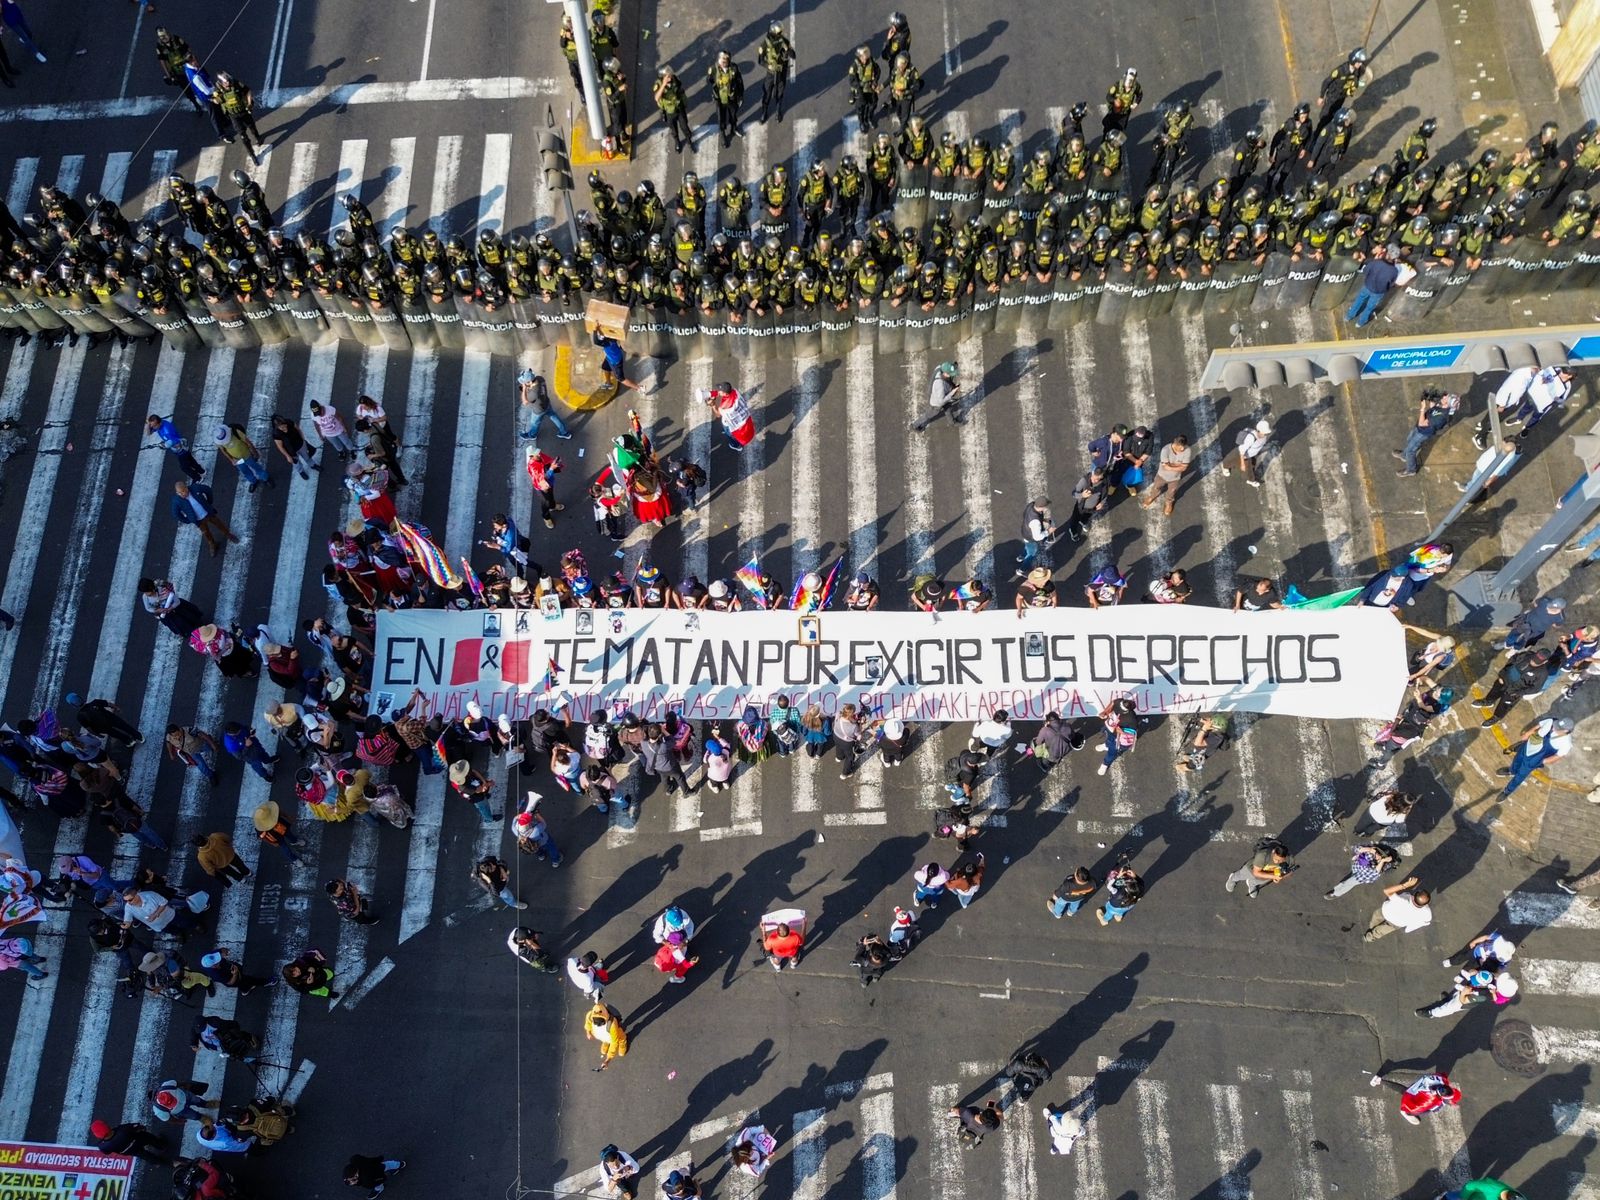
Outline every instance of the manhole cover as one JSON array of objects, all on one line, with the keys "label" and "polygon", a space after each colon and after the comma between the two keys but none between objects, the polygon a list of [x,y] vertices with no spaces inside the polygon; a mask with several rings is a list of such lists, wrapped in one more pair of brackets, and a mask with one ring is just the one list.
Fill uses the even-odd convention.
[{"label": "manhole cover", "polygon": [[1514,1019],[1504,1019],[1497,1024],[1491,1035],[1491,1054],[1494,1061],[1504,1069],[1523,1076],[1531,1077],[1543,1074],[1547,1065],[1539,1061],[1539,1048],[1533,1029],[1527,1022]]}]

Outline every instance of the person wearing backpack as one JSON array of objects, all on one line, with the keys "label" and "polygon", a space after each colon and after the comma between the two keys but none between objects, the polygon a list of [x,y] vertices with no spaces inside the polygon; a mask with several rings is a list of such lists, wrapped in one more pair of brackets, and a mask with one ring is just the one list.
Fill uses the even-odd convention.
[{"label": "person wearing backpack", "polygon": [[1282,882],[1295,868],[1286,846],[1277,838],[1265,837],[1257,841],[1252,858],[1227,877],[1224,885],[1227,892],[1231,893],[1238,882],[1246,884],[1248,897],[1254,899],[1262,888],[1271,884]]},{"label": "person wearing backpack", "polygon": [[947,760],[945,765],[946,789],[959,805],[970,801],[987,759],[978,751],[967,749]]},{"label": "person wearing backpack", "polygon": [[1265,451],[1269,443],[1273,427],[1268,419],[1263,418],[1252,427],[1247,427],[1236,435],[1234,452],[1225,458],[1222,470],[1224,477],[1232,475],[1232,468],[1227,465],[1228,458],[1234,459],[1245,482],[1253,487],[1260,487],[1258,460]]},{"label": "person wearing backpack", "polygon": [[778,694],[775,699],[768,718],[772,743],[779,757],[786,757],[799,748],[803,740],[800,710],[791,705],[788,695]]},{"label": "person wearing backpack", "polygon": [[1052,1078],[1053,1072],[1044,1058],[1036,1052],[1020,1049],[1009,1060],[1004,1070],[1005,1077],[1011,1080],[1020,1098],[1026,1100]]},{"label": "person wearing backpack", "polygon": [[1031,758],[1037,763],[1042,771],[1047,771],[1057,762],[1078,746],[1073,739],[1070,725],[1057,712],[1050,712],[1046,716],[1040,729],[1031,742],[1019,745],[1014,748],[1019,757],[1024,759]]},{"label": "person wearing backpack", "polygon": [[971,824],[972,806],[965,804],[958,804],[936,810],[934,816],[934,836],[939,839],[954,839],[959,850],[965,852],[973,839],[980,833],[980,827]]},{"label": "person wearing backpack", "polygon": [[1375,883],[1382,873],[1394,869],[1400,862],[1399,853],[1392,847],[1380,841],[1359,844],[1351,851],[1351,870],[1324,894],[1324,899],[1332,900],[1347,893],[1359,885]]}]

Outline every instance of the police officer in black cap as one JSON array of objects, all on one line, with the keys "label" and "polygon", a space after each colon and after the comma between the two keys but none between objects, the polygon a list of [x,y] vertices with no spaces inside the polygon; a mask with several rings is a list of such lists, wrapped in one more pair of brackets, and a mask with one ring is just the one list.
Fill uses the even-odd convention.
[{"label": "police officer in black cap", "polygon": [[719,129],[724,148],[729,147],[734,136],[738,134],[738,112],[744,93],[744,83],[742,74],[728,51],[722,49],[708,71],[707,80],[709,91],[716,106]]},{"label": "police officer in black cap", "polygon": [[682,84],[670,67],[664,64],[660,69],[652,93],[669,131],[673,137],[676,151],[681,152],[687,147],[693,151],[692,137],[687,118],[687,101]]}]

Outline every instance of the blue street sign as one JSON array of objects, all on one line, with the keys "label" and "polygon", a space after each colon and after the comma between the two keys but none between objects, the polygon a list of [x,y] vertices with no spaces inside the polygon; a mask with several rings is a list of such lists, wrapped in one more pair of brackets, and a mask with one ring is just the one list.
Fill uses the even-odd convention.
[{"label": "blue street sign", "polygon": [[1405,347],[1389,347],[1376,350],[1369,355],[1362,372],[1369,375],[1419,371],[1444,371],[1453,368],[1466,347],[1460,343],[1454,344]]},{"label": "blue street sign", "polygon": [[1569,353],[1569,358],[1575,360],[1600,358],[1600,335],[1588,335],[1577,340]]}]

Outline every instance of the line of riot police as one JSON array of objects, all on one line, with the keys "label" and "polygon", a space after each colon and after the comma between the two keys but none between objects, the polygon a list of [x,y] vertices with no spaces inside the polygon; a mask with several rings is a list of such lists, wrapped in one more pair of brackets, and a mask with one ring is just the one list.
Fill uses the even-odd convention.
[{"label": "line of riot police", "polygon": [[954,337],[1204,312],[1343,307],[1358,287],[1360,266],[1375,245],[1396,244],[1418,272],[1385,309],[1396,319],[1418,319],[1467,292],[1495,298],[1595,286],[1600,277],[1600,244],[1588,188],[1600,171],[1600,147],[1583,135],[1563,152],[1550,125],[1506,162],[1492,149],[1476,161],[1427,166],[1432,121],[1423,122],[1390,161],[1343,185],[1314,165],[1320,143],[1306,104],[1290,115],[1259,175],[1266,138],[1253,129],[1234,154],[1234,169],[1206,184],[1161,178],[1182,161],[1182,134],[1157,140],[1156,170],[1138,202],[1127,197],[1123,131],[1109,126],[1092,153],[1085,147],[1082,104],[1070,111],[1054,141],[1020,161],[1008,144],[934,135],[913,116],[893,146],[886,132],[874,137],[865,172],[846,156],[834,172],[818,162],[794,182],[778,164],[752,189],[732,175],[717,187],[716,225],[704,186],[691,171],[667,199],[648,181],[617,191],[594,172],[576,246],[563,253],[549,236],[481,231],[471,242],[398,226],[386,240],[356,195],[342,197],[346,221],[328,243],[308,232],[286,236],[257,183],[234,171],[234,205],[174,174],[168,192],[182,231],[147,220],[132,225],[112,202],[91,194],[83,206],[52,188],[40,188],[40,212],[0,222],[11,243],[0,282],[0,322],[14,335],[73,341],[163,337],[180,349],[349,339],[374,347],[470,348],[505,355],[557,345],[588,346],[583,304],[595,296],[630,308],[629,348],[639,354],[682,358],[841,355],[864,343],[889,353],[945,345]]}]

